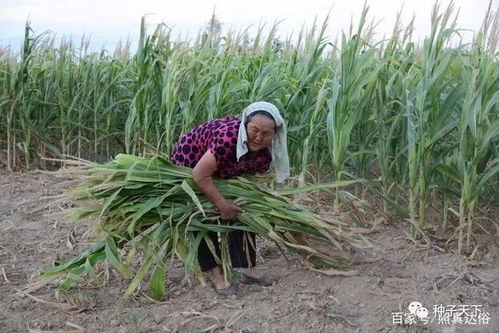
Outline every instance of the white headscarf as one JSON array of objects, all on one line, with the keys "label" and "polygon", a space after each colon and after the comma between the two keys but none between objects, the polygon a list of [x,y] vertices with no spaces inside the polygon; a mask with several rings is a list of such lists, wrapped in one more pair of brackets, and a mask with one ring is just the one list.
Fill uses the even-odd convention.
[{"label": "white headscarf", "polygon": [[289,160],[287,148],[287,135],[285,123],[276,106],[267,102],[256,102],[251,104],[243,110],[241,118],[241,123],[239,128],[236,153],[237,161],[239,161],[240,157],[248,152],[247,141],[248,139],[245,125],[248,117],[253,113],[257,111],[265,111],[271,114],[276,124],[276,130],[272,140],[271,148],[272,164],[275,169],[277,182],[282,183],[290,175],[289,166]]}]

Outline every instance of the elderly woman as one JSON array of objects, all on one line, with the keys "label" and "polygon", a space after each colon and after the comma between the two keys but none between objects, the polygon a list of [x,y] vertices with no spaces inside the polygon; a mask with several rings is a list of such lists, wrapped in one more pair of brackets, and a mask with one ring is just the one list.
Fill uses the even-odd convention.
[{"label": "elderly woman", "polygon": [[[242,175],[250,175],[268,171],[272,162],[275,169],[278,184],[282,182],[289,176],[289,163],[287,151],[285,124],[277,108],[272,104],[265,102],[258,102],[250,105],[243,111],[241,118],[226,118],[207,121],[189,132],[181,136],[172,154],[172,160],[175,164],[193,168],[193,179],[199,188],[218,210],[222,219],[227,220],[234,220],[242,209],[232,202],[224,198],[213,182],[213,177],[226,179]],[[254,283],[262,285],[269,285],[273,281],[266,275],[260,276],[254,268],[256,264],[256,255],[254,246],[244,246],[244,231],[234,231],[229,234],[229,249],[232,268],[241,268],[242,283]],[[236,291],[226,283],[222,272],[204,239],[199,246],[198,261],[203,272],[209,272],[215,289],[220,295],[230,295]],[[218,241],[216,233],[210,233],[209,236],[213,242],[218,256],[220,255]],[[251,234],[250,244],[255,244],[255,235]]]}]

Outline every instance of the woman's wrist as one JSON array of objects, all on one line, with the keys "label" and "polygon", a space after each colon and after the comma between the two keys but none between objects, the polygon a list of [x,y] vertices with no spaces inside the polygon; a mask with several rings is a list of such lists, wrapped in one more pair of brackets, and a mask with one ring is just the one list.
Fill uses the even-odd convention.
[{"label": "woman's wrist", "polygon": [[221,210],[222,210],[226,207],[227,203],[228,202],[224,199],[226,198],[223,198],[214,203],[216,208],[220,211]]}]

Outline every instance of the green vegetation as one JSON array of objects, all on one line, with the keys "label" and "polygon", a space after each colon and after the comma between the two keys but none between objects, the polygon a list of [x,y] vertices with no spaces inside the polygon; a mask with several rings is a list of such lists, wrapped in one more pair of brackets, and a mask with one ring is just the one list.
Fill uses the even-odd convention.
[{"label": "green vegetation", "polygon": [[[150,287],[152,296],[161,300],[165,295],[165,276],[170,259],[179,258],[184,262],[186,271],[191,271],[203,280],[202,274],[196,259],[199,245],[203,237],[224,270],[226,277],[230,276],[231,270],[228,257],[228,232],[235,230],[249,231],[273,242],[281,249],[288,249],[303,254],[309,261],[321,266],[336,267],[340,264],[339,257],[347,258],[342,243],[359,248],[370,246],[368,241],[353,232],[350,225],[335,219],[321,217],[290,203],[285,196],[319,188],[315,186],[294,189],[270,190],[244,179],[216,180],[217,187],[226,198],[239,204],[245,210],[238,215],[238,224],[229,224],[219,221],[219,212],[196,187],[193,181],[190,168],[176,166],[162,157],[142,158],[131,155],[119,154],[114,161],[106,164],[90,164],[73,171],[80,176],[85,175],[85,179],[71,195],[71,201],[79,201],[79,207],[73,212],[72,220],[91,219],[91,228],[95,230],[102,240],[72,259],[44,272],[41,277],[41,283],[64,274],[66,278],[60,286],[64,289],[69,288],[74,280],[85,273],[96,283],[100,283],[93,267],[105,259],[121,274],[134,277],[125,295],[131,295],[150,270]],[[138,249],[146,254],[138,271],[134,275],[129,266]],[[206,232],[218,232],[221,239],[221,257],[217,256],[213,243]],[[322,184],[319,186],[337,187],[350,185],[356,181],[345,181],[332,184]],[[126,253],[128,263],[122,263],[118,248]],[[257,246],[248,238],[248,246]]]},{"label": "green vegetation", "polygon": [[173,144],[180,134],[208,119],[237,115],[249,103],[260,100],[272,102],[281,110],[289,128],[289,151],[294,174],[319,179],[331,173],[331,182],[359,178],[377,180],[369,189],[385,200],[384,209],[392,207],[416,227],[450,228],[450,210],[460,219],[455,228],[460,251],[471,252],[474,217],[487,211],[494,216],[499,200],[499,68],[497,62],[497,37],[499,33],[499,12],[487,12],[483,25],[471,44],[452,47],[450,42],[458,33],[453,22],[453,6],[443,11],[434,8],[430,35],[419,46],[409,40],[411,25],[404,29],[398,22],[390,39],[378,42],[372,41],[373,27],[366,22],[367,7],[362,14],[354,34],[342,34],[339,45],[333,45],[325,34],[328,19],[308,32],[302,31],[296,41],[276,42],[276,25],[264,36],[261,28],[252,40],[244,32],[221,35],[220,30],[213,28],[201,33],[194,43],[173,40],[169,28],[160,24],[152,34],[147,34],[143,20],[137,54],[131,56],[122,45],[111,55],[107,52],[87,53],[85,40],[79,47],[66,40],[56,47],[48,35],[36,36],[27,23],[24,44],[18,57],[4,50],[0,55],[0,157],[10,169],[46,167],[45,157],[75,156],[98,161],[108,160],[122,152],[137,155],[155,154],[168,158]]}]

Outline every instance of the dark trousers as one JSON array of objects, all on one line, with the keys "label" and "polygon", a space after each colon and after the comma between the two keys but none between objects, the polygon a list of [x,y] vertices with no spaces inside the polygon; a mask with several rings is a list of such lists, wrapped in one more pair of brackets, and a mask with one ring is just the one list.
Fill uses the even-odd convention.
[{"label": "dark trousers", "polygon": [[[256,239],[255,234],[241,231],[234,231],[229,233],[229,251],[231,263],[233,268],[245,268],[254,267],[256,264],[256,253],[255,249],[256,245]],[[204,239],[202,239],[198,249],[198,261],[203,272],[208,271],[218,266],[216,260]],[[220,247],[218,241],[218,237],[217,233],[209,232],[208,235],[213,243],[218,257],[221,258]],[[246,233],[246,242],[245,239],[245,235]]]}]

